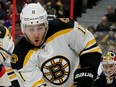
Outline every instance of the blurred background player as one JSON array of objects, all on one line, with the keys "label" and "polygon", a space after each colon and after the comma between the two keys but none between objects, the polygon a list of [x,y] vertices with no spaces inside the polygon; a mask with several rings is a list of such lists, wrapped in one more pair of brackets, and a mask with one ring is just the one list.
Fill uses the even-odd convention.
[{"label": "blurred background player", "polygon": [[114,52],[110,51],[106,53],[103,57],[103,61],[101,62],[102,66],[102,69],[103,71],[100,76],[98,80],[98,84],[97,82],[98,86],[96,87],[116,87],[116,54]]},{"label": "blurred background player", "polygon": [[[7,75],[8,75],[6,79],[4,79],[6,78],[2,79],[3,76],[1,76],[0,81],[1,85],[0,83],[0,87],[7,87],[5,86],[12,87],[16,87],[17,84],[17,87],[20,87],[18,81],[16,77],[16,75],[12,69],[11,66],[10,60],[12,51],[13,51],[14,47],[14,43],[11,36],[9,31],[6,27],[2,26],[0,26],[0,62],[1,60],[0,64],[1,62],[0,66],[1,70],[0,68],[2,75],[3,73],[3,72]],[[3,83],[2,85],[3,81],[5,81],[5,82],[4,86]],[[6,84],[9,83],[11,84]]]}]

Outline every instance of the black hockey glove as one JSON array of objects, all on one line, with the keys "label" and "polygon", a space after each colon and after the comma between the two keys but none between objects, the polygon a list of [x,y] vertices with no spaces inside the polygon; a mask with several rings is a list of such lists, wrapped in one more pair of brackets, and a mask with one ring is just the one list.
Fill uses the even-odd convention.
[{"label": "black hockey glove", "polygon": [[93,79],[94,77],[90,69],[89,68],[85,68],[83,69],[77,69],[74,73],[74,86],[77,87],[94,87],[94,83]]}]

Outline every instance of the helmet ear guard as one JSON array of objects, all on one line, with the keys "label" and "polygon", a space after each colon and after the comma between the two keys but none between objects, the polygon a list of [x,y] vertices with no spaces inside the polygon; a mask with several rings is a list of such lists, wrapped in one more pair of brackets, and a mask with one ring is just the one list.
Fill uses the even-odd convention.
[{"label": "helmet ear guard", "polygon": [[47,16],[48,16],[46,11],[39,2],[37,3],[35,3],[25,4],[24,9],[23,7],[21,14],[20,12],[21,25],[21,29],[24,34],[25,25],[34,25],[44,23],[46,28],[48,28],[48,23]]}]

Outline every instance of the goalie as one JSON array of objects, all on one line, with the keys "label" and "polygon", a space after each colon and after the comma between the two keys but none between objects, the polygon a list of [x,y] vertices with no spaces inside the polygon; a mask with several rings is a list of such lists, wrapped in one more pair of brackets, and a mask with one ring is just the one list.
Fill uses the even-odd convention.
[{"label": "goalie", "polygon": [[116,87],[116,54],[113,52],[110,51],[106,53],[103,57],[103,61],[101,62],[102,66],[102,69],[103,71],[99,77],[99,79],[95,82],[97,83],[97,87]]}]

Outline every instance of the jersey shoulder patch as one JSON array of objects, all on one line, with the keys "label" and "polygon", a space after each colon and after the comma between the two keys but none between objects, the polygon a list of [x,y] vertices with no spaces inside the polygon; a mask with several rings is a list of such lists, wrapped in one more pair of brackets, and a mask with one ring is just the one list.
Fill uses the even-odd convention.
[{"label": "jersey shoulder patch", "polygon": [[15,69],[15,68],[18,69],[22,68],[23,66],[24,61],[27,54],[30,50],[35,48],[36,47],[32,45],[32,44],[25,40],[25,38],[22,38],[17,45],[16,45],[12,55],[11,62],[12,67]]}]

